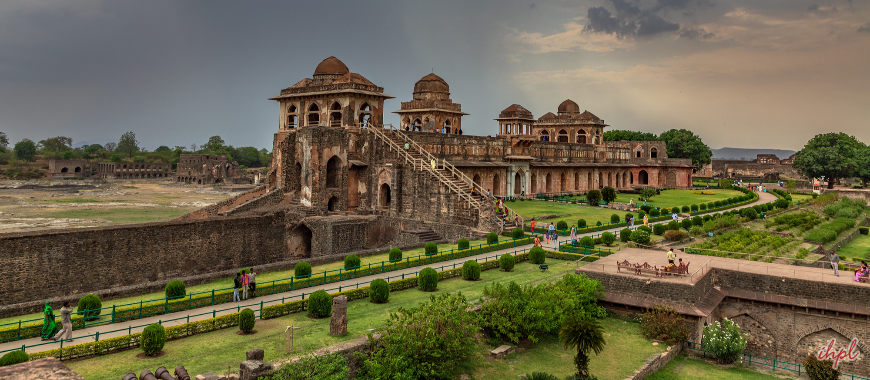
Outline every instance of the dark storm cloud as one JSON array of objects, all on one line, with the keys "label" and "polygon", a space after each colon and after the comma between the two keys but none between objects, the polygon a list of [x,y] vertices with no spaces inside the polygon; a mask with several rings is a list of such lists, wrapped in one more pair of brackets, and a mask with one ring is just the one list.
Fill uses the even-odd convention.
[{"label": "dark storm cloud", "polygon": [[[713,2],[706,0],[658,0],[648,9],[642,9],[638,3],[627,0],[609,0],[615,11],[615,14],[603,6],[588,8],[587,15],[589,22],[586,29],[592,32],[613,34],[620,38],[649,37],[676,32],[681,29],[678,23],[667,20],[663,17],[671,11],[683,11],[683,15],[690,15],[693,9],[701,9],[713,6]],[[703,37],[703,33],[693,37]]]},{"label": "dark storm cloud", "polygon": [[708,33],[705,29],[701,28],[685,28],[680,30],[679,34],[680,38],[695,39],[708,39],[713,37],[716,35],[713,33]]},{"label": "dark storm cloud", "polygon": [[867,24],[861,27],[859,27],[857,31],[860,33],[870,33],[870,23]]}]

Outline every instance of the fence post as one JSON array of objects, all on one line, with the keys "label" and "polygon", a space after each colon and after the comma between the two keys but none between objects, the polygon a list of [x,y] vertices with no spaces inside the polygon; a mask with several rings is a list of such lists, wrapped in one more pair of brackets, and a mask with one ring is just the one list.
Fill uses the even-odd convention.
[{"label": "fence post", "polygon": [[214,306],[215,302],[215,298],[214,289],[212,289],[212,294],[211,299],[212,297],[211,305]]},{"label": "fence post", "polygon": [[140,300],[139,316],[140,320],[142,316],[142,300]]},{"label": "fence post", "polygon": [[20,319],[19,318],[19,323],[18,330],[17,334],[18,334],[17,338],[20,339],[21,333],[21,323],[22,323]]},{"label": "fence post", "polygon": [[99,332],[98,330],[95,334],[95,342],[98,341],[99,341]]}]

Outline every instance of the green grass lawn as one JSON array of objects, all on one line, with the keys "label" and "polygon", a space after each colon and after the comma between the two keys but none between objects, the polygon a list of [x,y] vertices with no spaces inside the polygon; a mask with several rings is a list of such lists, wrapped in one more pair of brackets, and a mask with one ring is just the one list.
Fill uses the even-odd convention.
[{"label": "green grass lawn", "polygon": [[864,259],[870,259],[870,235],[859,235],[856,238],[846,245],[840,248],[837,252],[841,257],[856,257]]},{"label": "green grass lawn", "polygon": [[[662,191],[660,195],[656,195],[647,203],[652,206],[661,208],[666,207],[670,208],[675,207],[689,206],[693,204],[697,204],[713,202],[744,195],[742,192],[736,190],[714,189],[709,190],[670,190]],[[638,204],[644,204],[638,201],[638,194],[631,194],[619,193],[616,202],[629,202],[632,198]],[[713,192],[716,195],[709,195],[693,194],[696,192],[703,192]]]},{"label": "green grass lawn", "polygon": [[[606,346],[602,354],[591,356],[590,372],[601,380],[620,380],[628,377],[653,355],[665,351],[666,347],[663,343],[655,346],[641,335],[639,325],[614,318],[600,319],[605,331]],[[576,351],[565,351],[556,337],[548,337],[521,353],[515,353],[490,363],[482,357],[489,353],[485,351],[470,364],[474,368],[473,377],[478,380],[495,380],[516,378],[520,374],[530,374],[534,372],[545,372],[556,376],[561,379],[577,371],[573,361]]]},{"label": "green grass lawn", "polygon": [[801,202],[801,204],[813,199],[811,195],[795,194],[791,195],[793,203],[794,202]]},{"label": "green grass lawn", "polygon": [[776,372],[776,376],[769,374],[763,373],[755,367],[736,365],[719,365],[706,361],[688,357],[685,355],[680,355],[675,358],[667,365],[647,378],[649,380],[772,380],[786,378],[796,378],[798,377],[786,371]]},{"label": "green grass lawn", "polygon": [[[135,349],[87,359],[64,362],[67,366],[89,380],[104,379],[118,379],[128,372],[140,373],[142,369],[148,368],[153,371],[160,366],[174,368],[178,365],[184,365],[190,374],[199,374],[210,371],[224,375],[228,367],[237,372],[239,363],[244,360],[244,352],[256,348],[264,348],[266,361],[274,361],[281,357],[289,356],[278,352],[279,342],[286,326],[301,327],[294,335],[297,351],[293,356],[367,335],[367,330],[381,326],[391,312],[395,312],[400,307],[410,308],[434,294],[412,289],[391,293],[389,303],[383,304],[373,304],[364,299],[348,303],[348,334],[340,337],[329,336],[329,319],[309,319],[304,312],[268,320],[256,320],[255,335],[243,336],[237,335],[237,327],[167,342],[162,357],[140,359],[135,356],[143,351]],[[513,272],[506,273],[495,270],[482,271],[480,281],[470,282],[458,278],[442,281],[435,293],[448,292],[461,292],[470,300],[476,300],[481,296],[484,287],[494,282],[504,282],[515,281],[521,285],[559,278],[577,267],[565,261],[546,259],[551,269],[542,273],[536,264],[524,263],[517,264]]]},{"label": "green grass lawn", "polygon": [[612,214],[622,215],[624,218],[624,212],[605,208],[563,203],[532,200],[508,202],[505,204],[523,217],[523,218],[538,217],[549,215],[558,215],[571,214],[571,216],[548,219],[541,219],[536,222],[536,226],[543,222],[549,223],[564,219],[569,225],[576,225],[578,219],[585,219],[588,225],[594,225],[598,221],[605,223],[609,223]]},{"label": "green grass lawn", "polygon": [[[156,292],[147,294],[111,300],[102,300],[103,308],[111,308],[114,304],[119,307],[136,303],[165,298],[164,292]],[[201,292],[209,292],[213,289],[227,289],[233,286],[232,278],[222,279],[199,285],[186,287],[187,295]],[[271,281],[284,280],[294,276],[294,270],[288,270],[260,273],[257,277],[258,284],[264,284]],[[5,324],[13,323],[17,324],[19,320],[25,321],[39,319],[43,316],[40,312],[25,315],[5,318],[0,319],[0,329],[8,328],[13,326],[1,326]],[[312,274],[339,269],[344,267],[343,261],[312,266]],[[383,253],[361,258],[361,265],[373,264],[388,260],[388,253]],[[424,247],[403,252],[403,257],[407,258],[424,254]],[[456,244],[438,244],[439,251],[447,251],[456,248]],[[487,241],[470,241],[470,246],[474,247]],[[109,316],[103,316],[100,320],[107,320],[111,318],[111,310],[108,311]],[[54,306],[59,311],[60,305]],[[437,263],[432,266],[441,266]]]}]

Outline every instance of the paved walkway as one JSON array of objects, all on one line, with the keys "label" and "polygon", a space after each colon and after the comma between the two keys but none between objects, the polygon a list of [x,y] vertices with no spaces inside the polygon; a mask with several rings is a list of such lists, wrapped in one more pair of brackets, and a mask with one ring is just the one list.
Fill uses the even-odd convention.
[{"label": "paved walkway", "polygon": [[[336,289],[340,286],[347,288],[352,285],[367,286],[374,279],[405,274],[414,274],[421,269],[427,266],[438,267],[455,265],[458,269],[465,261],[484,258],[520,250],[530,249],[532,245],[528,245],[516,247],[434,264],[415,267],[318,286],[310,287],[272,295],[264,296],[251,300],[199,308],[124,322],[91,327],[73,332],[74,341],[63,345],[78,344],[94,341],[94,337],[76,338],[100,332],[100,340],[125,335],[140,332],[149,324],[179,318],[183,318],[189,315],[200,315],[195,317],[190,317],[189,321],[205,320],[212,317],[212,313],[217,316],[231,314],[246,307],[252,309],[258,316],[261,302],[266,306],[278,305],[283,297],[288,302],[299,297],[303,292],[307,295],[317,290],[324,289]],[[27,348],[26,352],[39,352],[61,347],[60,343],[50,342],[44,342],[39,338],[28,339],[10,342],[0,344],[0,352],[33,345],[44,344],[37,347]],[[769,202],[776,200],[776,196],[766,193],[760,193],[758,201],[740,208],[748,207]],[[606,232],[618,233],[621,228],[613,229],[578,235],[578,237],[589,236]],[[166,327],[187,323],[188,319],[171,322],[163,322]],[[555,249],[556,245],[554,240],[550,245],[545,245],[545,248]],[[570,241],[570,237],[559,237],[560,242]],[[266,301],[278,301],[266,303]]]}]

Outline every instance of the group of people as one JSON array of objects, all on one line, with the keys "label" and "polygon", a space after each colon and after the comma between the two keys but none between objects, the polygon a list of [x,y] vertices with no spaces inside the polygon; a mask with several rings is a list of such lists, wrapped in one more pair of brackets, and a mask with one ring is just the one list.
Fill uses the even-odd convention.
[{"label": "group of people", "polygon": [[[548,245],[551,239],[554,241],[558,239],[558,237],[554,223],[545,223],[543,227],[542,226],[545,240]],[[530,226],[532,233],[536,233],[536,224],[533,219]],[[571,232],[572,240],[576,240],[575,228],[572,225]],[[536,237],[534,245],[536,246],[540,246],[540,238]]]},{"label": "group of people", "polygon": [[[53,310],[49,302],[45,302],[44,315],[44,322],[41,337],[43,341],[52,340],[57,341],[59,340],[68,342],[72,342],[72,329],[71,314],[73,311],[70,301],[65,301],[60,311],[61,313],[61,322],[62,328],[58,329]],[[65,334],[66,338],[62,338]]]},{"label": "group of people", "polygon": [[[233,302],[241,302],[239,301],[248,299],[248,295],[250,291],[251,299],[255,297],[256,284],[255,279],[257,274],[252,267],[249,272],[239,272],[234,279],[234,283]],[[240,287],[242,290],[242,295],[240,299],[239,292]]]},{"label": "group of people", "polygon": [[[414,125],[413,127],[409,125],[406,125],[404,129],[406,130],[404,131],[422,131],[422,128],[418,125]],[[445,134],[449,134],[447,128],[442,128],[438,129],[435,129],[435,133]],[[460,135],[464,134],[463,133],[461,129],[457,129],[454,134]]]},{"label": "group of people", "polygon": [[665,267],[665,271],[670,272],[682,272],[682,270],[677,271],[676,268],[682,269],[685,265],[682,260],[682,258],[677,259],[676,255],[673,249],[674,248],[670,248],[667,254],[668,259],[668,263]]}]

